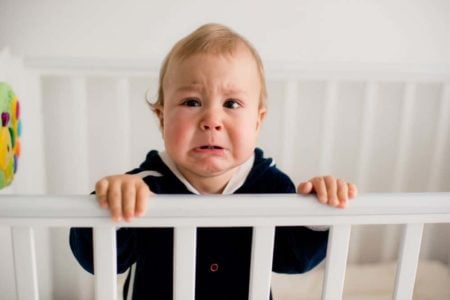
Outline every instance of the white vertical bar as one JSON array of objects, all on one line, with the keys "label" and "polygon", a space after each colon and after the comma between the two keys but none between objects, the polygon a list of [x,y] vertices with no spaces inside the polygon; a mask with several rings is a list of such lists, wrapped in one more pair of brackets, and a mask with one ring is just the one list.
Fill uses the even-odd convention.
[{"label": "white vertical bar", "polygon": [[[41,119],[44,123],[44,135],[43,137],[44,143],[47,174],[47,184],[48,192],[53,193],[79,194],[90,191],[88,171],[89,166],[87,142],[87,126],[88,122],[87,113],[87,100],[86,81],[84,77],[50,77],[44,79],[43,84],[43,103],[42,107],[44,115]],[[67,159],[67,157],[72,157],[76,152],[76,159]]]},{"label": "white vertical bar", "polygon": [[369,160],[373,136],[374,117],[375,107],[378,91],[378,85],[374,82],[368,82],[366,86],[365,93],[365,97],[363,105],[362,118],[361,117],[362,122],[360,134],[360,141],[358,157],[357,164],[357,181],[360,189],[364,190],[367,189],[366,184],[366,179],[368,172],[368,162]]},{"label": "white vertical bar", "polygon": [[196,254],[196,227],[176,227],[174,230],[174,274],[173,291],[174,295],[173,299],[178,300],[195,300]]},{"label": "white vertical bar", "polygon": [[394,172],[393,191],[398,192],[402,191],[404,175],[408,157],[407,157],[410,141],[411,130],[411,126],[413,119],[413,113],[414,103],[416,88],[415,84],[411,83],[407,83],[405,87],[401,118],[399,132],[399,141],[397,147],[397,152],[395,164],[394,168]]},{"label": "white vertical bar", "polygon": [[73,140],[77,142],[69,145],[72,147],[72,153],[77,153],[76,168],[69,170],[78,183],[76,187],[74,185],[73,187],[76,193],[89,190],[89,176],[88,141],[88,117],[87,119],[88,104],[87,83],[85,77],[75,77],[71,82],[74,94],[73,99],[78,104],[73,107],[74,119],[75,122],[80,122],[74,127],[78,129],[74,132],[76,135]]},{"label": "white vertical bar", "polygon": [[349,242],[350,241],[351,225],[335,225],[330,229],[328,245],[327,251],[326,266],[324,277],[322,296],[322,300],[331,300],[342,299],[342,298],[348,254]]},{"label": "white vertical bar", "polygon": [[94,247],[94,261],[95,283],[95,299],[100,300],[117,300],[117,266],[116,233],[116,227],[95,227],[93,231]]},{"label": "white vertical bar", "polygon": [[433,155],[431,156],[430,171],[430,175],[428,185],[428,191],[439,191],[439,185],[440,181],[439,179],[442,173],[444,166],[443,162],[444,158],[448,154],[446,150],[446,141],[449,137],[449,127],[450,105],[450,84],[449,83],[443,85],[441,97],[438,110],[438,115],[436,119],[436,127],[434,139]]},{"label": "white vertical bar", "polygon": [[424,225],[422,224],[407,224],[405,227],[403,238],[399,254],[400,255],[397,268],[396,283],[394,294],[394,299],[398,300],[405,299],[412,299],[420,250],[422,236]]},{"label": "white vertical bar", "polygon": [[16,284],[17,296],[17,300],[39,300],[37,275],[34,236],[32,228],[28,227],[12,227],[12,236]]},{"label": "white vertical bar", "polygon": [[251,267],[249,291],[249,300],[269,300],[272,271],[273,249],[274,246],[275,226],[269,226],[267,227],[254,227],[253,232],[252,244]]},{"label": "white vertical bar", "polygon": [[294,146],[295,139],[294,138],[296,131],[296,124],[298,101],[298,83],[295,79],[290,79],[286,82],[285,89],[285,99],[283,114],[283,128],[282,132],[283,136],[282,141],[282,160],[280,164],[285,167],[287,172],[296,170],[288,170],[293,164],[293,160],[295,159]]},{"label": "white vertical bar", "polygon": [[118,79],[117,85],[117,92],[118,96],[117,100],[118,116],[118,120],[117,120],[120,125],[118,128],[120,130],[116,133],[120,138],[120,140],[125,141],[121,145],[123,153],[119,154],[123,159],[123,168],[128,169],[131,165],[131,154],[130,147],[131,143],[130,139],[131,135],[130,127],[131,129],[130,118],[130,90],[129,81],[128,77]]},{"label": "white vertical bar", "polygon": [[[40,74],[36,72],[29,71],[25,73],[26,89],[18,96],[21,107],[21,117],[23,129],[21,139],[26,142],[21,149],[21,154],[19,162],[18,171],[15,176],[16,176],[15,184],[21,193],[37,193],[46,194],[47,167],[45,163],[44,130],[44,119],[42,105],[42,82]],[[26,169],[26,172],[20,172],[22,168]]]},{"label": "white vertical bar", "polygon": [[334,139],[334,126],[336,117],[336,107],[338,92],[338,83],[335,81],[329,81],[326,86],[326,91],[323,108],[324,110],[322,122],[321,137],[322,135],[321,147],[321,151],[319,165],[319,174],[329,173],[329,169],[331,165],[332,159]]}]

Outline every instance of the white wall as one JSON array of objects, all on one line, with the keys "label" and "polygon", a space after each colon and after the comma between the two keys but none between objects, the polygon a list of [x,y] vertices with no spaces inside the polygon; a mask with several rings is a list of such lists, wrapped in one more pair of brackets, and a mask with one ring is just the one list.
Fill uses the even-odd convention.
[{"label": "white wall", "polygon": [[145,0],[119,1],[84,0],[74,1],[43,0],[39,1],[13,0],[0,0],[0,48],[9,45],[14,53],[30,56],[95,57],[106,58],[142,58],[160,60],[174,42],[204,22],[222,22],[234,28],[252,41],[266,61],[289,60],[304,62],[363,62],[450,65],[450,0],[369,0],[365,1],[339,0],[312,1],[308,0],[250,1],[235,0],[225,1],[210,1],[206,0],[184,1],[180,0],[166,1]]}]

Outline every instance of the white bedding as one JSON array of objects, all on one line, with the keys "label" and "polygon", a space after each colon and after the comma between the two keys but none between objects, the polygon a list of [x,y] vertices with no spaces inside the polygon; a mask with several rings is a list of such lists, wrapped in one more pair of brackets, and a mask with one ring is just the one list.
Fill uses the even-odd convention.
[{"label": "white bedding", "polygon": [[[366,264],[362,265],[356,264],[349,264],[347,267],[343,299],[348,300],[388,300],[392,299],[395,279],[396,263],[386,263]],[[294,275],[274,274],[272,280],[272,291],[274,300],[314,300],[321,299],[323,271],[323,266],[303,275]],[[450,299],[450,273],[447,265],[439,262],[422,260],[419,263],[413,299],[416,300],[443,300]]]}]

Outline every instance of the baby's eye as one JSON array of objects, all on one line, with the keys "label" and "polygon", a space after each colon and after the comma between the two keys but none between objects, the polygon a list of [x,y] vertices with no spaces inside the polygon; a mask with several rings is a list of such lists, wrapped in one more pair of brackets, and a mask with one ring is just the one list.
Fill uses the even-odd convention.
[{"label": "baby's eye", "polygon": [[201,106],[201,102],[197,99],[193,98],[188,98],[183,101],[182,105],[190,107],[197,107]]},{"label": "baby's eye", "polygon": [[236,109],[240,107],[241,106],[239,102],[233,99],[229,99],[225,101],[224,106],[224,107],[232,109]]}]

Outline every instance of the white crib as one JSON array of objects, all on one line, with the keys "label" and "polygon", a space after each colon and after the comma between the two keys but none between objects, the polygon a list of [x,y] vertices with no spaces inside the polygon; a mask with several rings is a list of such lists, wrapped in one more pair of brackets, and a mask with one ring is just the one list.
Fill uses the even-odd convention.
[{"label": "white crib", "polygon": [[149,213],[129,224],[112,222],[107,212],[99,208],[93,196],[1,196],[0,201],[0,226],[11,227],[14,251],[15,275],[18,299],[23,300],[39,299],[38,284],[34,246],[33,227],[44,226],[48,227],[63,226],[94,227],[94,247],[96,299],[117,300],[115,235],[117,226],[140,227],[174,227],[174,300],[195,299],[195,271],[196,227],[218,227],[253,226],[253,236],[249,300],[269,299],[275,226],[310,225],[331,225],[324,280],[322,299],[341,299],[344,283],[351,228],[355,224],[403,224],[404,229],[398,262],[394,299],[412,299],[424,223],[450,223],[450,193],[416,193],[412,194],[363,194],[345,210],[341,210],[322,206],[312,197],[293,195],[247,195],[198,197],[194,196],[158,196],[149,200]]},{"label": "white crib", "polygon": [[[450,71],[427,66],[339,65],[310,65],[288,62],[267,65],[269,115],[263,126],[259,144],[295,182],[321,174],[332,174],[357,183],[362,195],[347,210],[336,210],[320,206],[311,199],[300,199],[296,196],[271,197],[258,195],[255,199],[240,196],[221,200],[214,198],[182,200],[188,204],[177,208],[177,198],[152,199],[149,215],[131,226],[177,226],[178,241],[191,247],[175,256],[180,267],[175,283],[178,297],[191,299],[193,294],[193,259],[195,240],[195,226],[232,226],[247,225],[256,227],[252,280],[252,299],[265,299],[270,283],[270,252],[274,225],[326,224],[333,225],[322,295],[324,299],[339,299],[342,294],[346,261],[350,265],[399,260],[395,294],[398,299],[410,299],[413,288],[418,255],[448,266],[450,257],[450,226],[449,222],[450,160],[449,116],[450,112]],[[0,294],[7,299],[23,299],[36,299],[38,292],[42,299],[91,299],[90,278],[86,278],[68,251],[67,226],[97,226],[98,238],[102,248],[113,252],[113,227],[104,211],[99,210],[88,196],[69,196],[59,197],[46,195],[88,195],[97,179],[106,174],[121,173],[136,166],[150,149],[163,149],[156,119],[147,108],[144,99],[147,89],[149,98],[155,97],[158,64],[133,60],[119,61],[19,58],[3,50],[0,54],[0,80],[11,83],[22,104],[23,134],[22,139],[23,151],[14,185],[0,193],[0,238],[4,243],[0,250],[0,267],[5,273],[0,279]],[[111,252],[96,261],[102,265],[96,277],[96,293],[98,299],[114,299],[115,283]],[[36,236],[36,251],[33,252],[32,231]],[[12,264],[12,243],[15,257],[23,258]],[[14,271],[17,281],[10,276]]]}]

